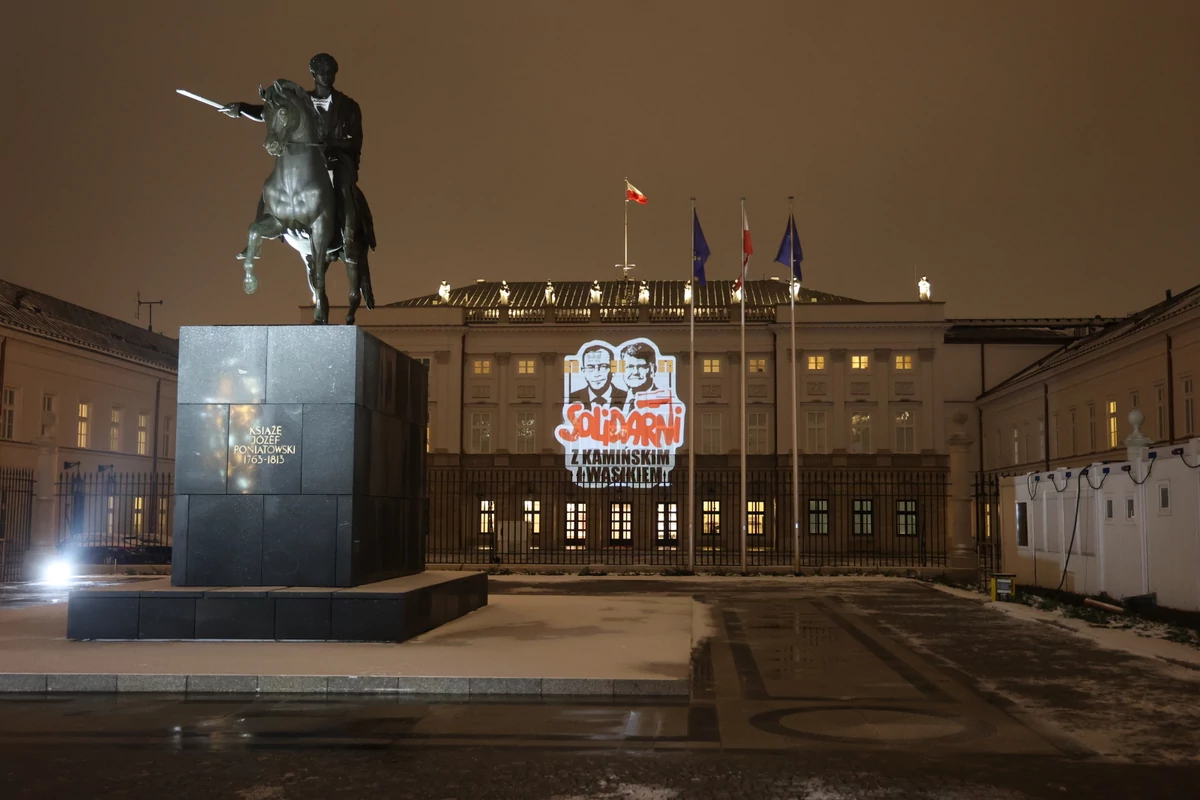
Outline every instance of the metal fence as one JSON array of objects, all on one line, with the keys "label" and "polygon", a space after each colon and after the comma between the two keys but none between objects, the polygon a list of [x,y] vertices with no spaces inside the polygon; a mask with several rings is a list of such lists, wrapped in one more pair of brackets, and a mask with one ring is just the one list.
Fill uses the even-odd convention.
[{"label": "metal fence", "polygon": [[87,563],[170,563],[174,499],[173,475],[167,474],[133,473],[118,474],[106,471],[86,474],[61,473],[56,492],[59,508],[58,547],[71,550],[80,561]]},{"label": "metal fence", "polygon": [[999,518],[1000,487],[998,474],[976,473],[974,480],[974,539],[979,560],[980,582],[984,586],[994,574],[1002,571],[1001,533]]},{"label": "metal fence", "polygon": [[[684,568],[689,564],[687,468],[673,470],[671,486],[642,489],[622,488],[582,489],[572,484],[568,472],[558,467],[537,469],[434,467],[428,473],[430,531],[426,557],[429,563],[601,565],[650,565]],[[935,469],[834,469],[800,471],[799,565],[810,567],[893,567],[944,566],[947,561],[946,508],[947,472]],[[747,534],[743,555],[739,471],[731,469],[697,470],[694,513],[694,565],[705,569],[795,565],[791,472],[787,467],[747,472]]]},{"label": "metal fence", "polygon": [[13,468],[0,468],[0,582],[20,580],[23,558],[30,545],[33,487],[34,482],[32,470]]}]

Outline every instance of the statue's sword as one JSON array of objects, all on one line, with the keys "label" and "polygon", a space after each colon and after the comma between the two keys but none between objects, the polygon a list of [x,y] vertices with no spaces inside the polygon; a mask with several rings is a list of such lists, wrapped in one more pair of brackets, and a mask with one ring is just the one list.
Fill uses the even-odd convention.
[{"label": "statue's sword", "polygon": [[183,89],[176,89],[177,93],[215,108],[220,109],[224,107],[224,105],[213,101]]}]

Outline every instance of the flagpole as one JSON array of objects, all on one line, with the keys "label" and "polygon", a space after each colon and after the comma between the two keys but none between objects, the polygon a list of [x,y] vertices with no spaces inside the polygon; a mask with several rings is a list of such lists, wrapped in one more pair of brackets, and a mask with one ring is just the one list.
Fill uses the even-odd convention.
[{"label": "flagpole", "polygon": [[624,256],[622,264],[622,278],[628,278],[628,221],[629,183],[626,177],[625,181],[627,185],[625,193],[624,208]]},{"label": "flagpole", "polygon": [[791,311],[791,378],[792,400],[792,458],[793,540],[795,573],[799,575],[801,563],[799,541],[800,529],[798,446],[798,401],[796,331],[796,295],[799,288],[795,278],[796,246],[794,233],[793,196],[789,196],[789,226],[788,235],[790,242],[790,270],[789,291]]},{"label": "flagpole", "polygon": [[747,570],[747,538],[748,516],[747,480],[746,476],[747,450],[746,378],[747,372],[745,336],[745,328],[746,306],[748,294],[747,277],[747,258],[745,250],[746,221],[744,206],[744,197],[740,198],[741,212],[742,262],[741,266],[740,331],[741,400],[739,420],[740,440],[740,485],[741,507],[739,517],[741,521],[741,569],[744,574]]},{"label": "flagpole", "polygon": [[695,545],[695,465],[696,441],[694,432],[695,428],[695,353],[694,330],[695,315],[694,311],[697,300],[697,287],[695,283],[695,232],[696,218],[695,197],[691,201],[692,218],[689,222],[689,231],[691,240],[692,270],[688,283],[692,290],[689,312],[689,411],[687,415],[689,460],[688,461],[688,563],[687,570],[694,573]]}]

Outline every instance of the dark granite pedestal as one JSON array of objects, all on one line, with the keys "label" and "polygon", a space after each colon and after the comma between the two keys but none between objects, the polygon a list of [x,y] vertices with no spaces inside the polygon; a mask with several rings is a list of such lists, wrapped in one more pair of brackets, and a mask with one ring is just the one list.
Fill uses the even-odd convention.
[{"label": "dark granite pedestal", "polygon": [[67,636],[74,639],[286,639],[399,641],[486,604],[486,576],[433,577],[423,573],[428,520],[425,480],[428,372],[425,366],[355,326],[234,326],[182,328],[180,337],[172,585],[72,593]]},{"label": "dark granite pedestal", "polygon": [[355,587],[173,587],[167,579],[72,591],[69,598],[67,639],[133,640],[266,640],[400,642],[449,622],[487,604],[487,577],[485,573],[428,572]]}]

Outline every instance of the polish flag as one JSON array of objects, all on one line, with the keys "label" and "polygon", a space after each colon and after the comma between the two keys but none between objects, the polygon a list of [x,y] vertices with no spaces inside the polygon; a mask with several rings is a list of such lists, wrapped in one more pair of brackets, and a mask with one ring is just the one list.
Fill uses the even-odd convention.
[{"label": "polish flag", "polygon": [[646,196],[635,187],[626,179],[627,195],[627,201],[631,200],[643,205],[647,204],[648,201]]},{"label": "polish flag", "polygon": [[734,291],[740,290],[748,275],[748,266],[753,250],[750,231],[744,205],[742,209],[743,225],[743,236],[742,271],[739,279],[735,282]]}]

